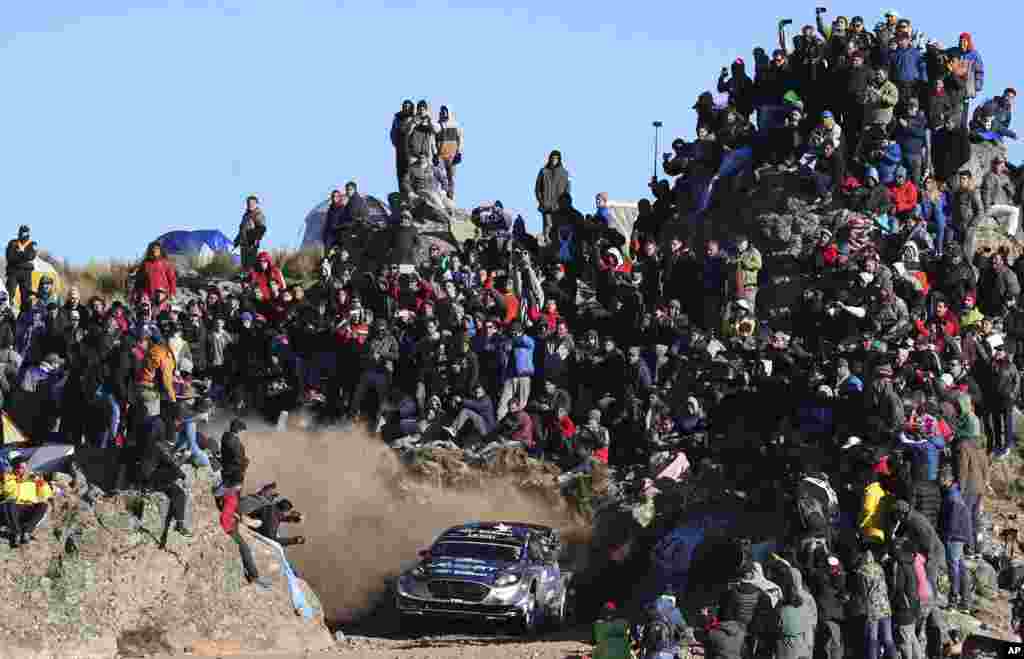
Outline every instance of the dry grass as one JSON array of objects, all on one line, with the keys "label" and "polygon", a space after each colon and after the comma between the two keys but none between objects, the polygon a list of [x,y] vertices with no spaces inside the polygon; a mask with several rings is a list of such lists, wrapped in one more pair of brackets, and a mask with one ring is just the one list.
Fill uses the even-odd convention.
[{"label": "dry grass", "polygon": [[[72,285],[78,286],[83,300],[98,296],[108,299],[125,299],[127,292],[130,273],[138,266],[138,262],[118,259],[102,260],[91,260],[84,265],[76,265],[42,250],[39,257],[53,265],[60,274],[63,281],[63,294]],[[294,249],[280,248],[272,251],[273,262],[279,266],[288,282],[307,284],[316,280],[319,273],[321,253],[319,248]],[[241,271],[232,254],[217,254],[207,263],[201,263],[197,257],[190,258],[187,266],[205,278],[224,280],[231,279]]]},{"label": "dry grass", "polygon": [[301,250],[278,249],[272,252],[273,262],[278,265],[286,279],[290,283],[300,283],[313,281],[317,279],[320,267],[321,251],[320,247],[309,247]]}]

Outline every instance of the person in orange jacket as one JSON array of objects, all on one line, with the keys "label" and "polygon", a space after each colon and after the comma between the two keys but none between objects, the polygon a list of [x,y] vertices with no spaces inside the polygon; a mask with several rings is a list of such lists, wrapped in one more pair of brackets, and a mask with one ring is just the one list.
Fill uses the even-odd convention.
[{"label": "person in orange jacket", "polygon": [[14,469],[3,473],[3,500],[0,505],[6,518],[12,549],[28,543],[34,530],[44,517],[48,508],[48,503],[54,494],[50,485],[41,476],[29,473],[27,462],[22,461],[14,465]]}]

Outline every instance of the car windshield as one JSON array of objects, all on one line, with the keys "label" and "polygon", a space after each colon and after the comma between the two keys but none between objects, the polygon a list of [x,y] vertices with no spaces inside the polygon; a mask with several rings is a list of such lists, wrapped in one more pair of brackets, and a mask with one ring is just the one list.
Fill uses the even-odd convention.
[{"label": "car windshield", "polygon": [[520,548],[512,545],[486,543],[480,542],[457,542],[448,541],[439,543],[431,550],[431,554],[434,559],[445,558],[465,558],[489,561],[514,562],[519,560]]}]

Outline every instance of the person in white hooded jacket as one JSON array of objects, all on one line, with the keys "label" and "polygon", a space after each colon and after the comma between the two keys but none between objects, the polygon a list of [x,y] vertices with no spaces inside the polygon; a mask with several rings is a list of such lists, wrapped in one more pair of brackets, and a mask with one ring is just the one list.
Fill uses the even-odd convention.
[{"label": "person in white hooded jacket", "polygon": [[439,130],[436,135],[438,158],[447,175],[447,195],[450,200],[454,200],[455,196],[456,166],[461,163],[462,159],[464,140],[464,133],[463,129],[456,120],[454,113],[446,106],[442,105],[439,111]]}]

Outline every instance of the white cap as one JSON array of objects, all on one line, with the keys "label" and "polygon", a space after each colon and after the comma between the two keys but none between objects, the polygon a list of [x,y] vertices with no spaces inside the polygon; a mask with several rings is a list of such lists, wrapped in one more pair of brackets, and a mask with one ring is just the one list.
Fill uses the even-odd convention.
[{"label": "white cap", "polygon": [[841,448],[841,450],[846,450],[853,447],[860,445],[862,441],[859,437],[851,436],[847,441]]}]

